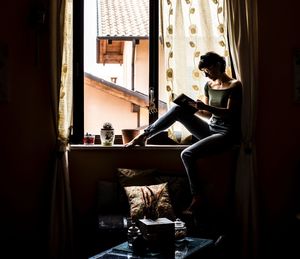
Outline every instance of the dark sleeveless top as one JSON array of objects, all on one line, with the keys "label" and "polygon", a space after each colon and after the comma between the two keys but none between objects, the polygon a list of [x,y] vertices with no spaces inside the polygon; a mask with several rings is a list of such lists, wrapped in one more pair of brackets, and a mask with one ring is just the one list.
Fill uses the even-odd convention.
[{"label": "dark sleeveless top", "polygon": [[[222,108],[227,108],[228,98],[238,99],[242,100],[242,88],[238,86],[225,89],[214,89],[210,87],[208,83],[206,83],[204,89],[204,93],[206,97],[208,97],[210,107],[211,106]],[[238,112],[233,112],[223,117],[212,114],[209,123],[214,129],[218,129],[222,130],[229,131],[235,134],[240,134],[241,122],[241,111],[236,111]]]}]

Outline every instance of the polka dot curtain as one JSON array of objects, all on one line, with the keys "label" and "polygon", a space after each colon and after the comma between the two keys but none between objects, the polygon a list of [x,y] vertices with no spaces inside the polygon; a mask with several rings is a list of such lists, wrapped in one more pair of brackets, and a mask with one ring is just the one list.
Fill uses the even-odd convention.
[{"label": "polka dot curtain", "polygon": [[[173,101],[179,94],[183,93],[195,99],[201,99],[203,96],[203,86],[207,80],[198,68],[199,59],[201,55],[208,51],[214,51],[226,57],[228,66],[226,71],[231,75],[229,56],[226,40],[226,30],[224,23],[223,0],[161,0],[161,35],[164,52],[164,61],[165,79],[163,82],[167,96],[166,101],[171,108]],[[191,138],[190,134],[184,127],[176,123],[169,129],[169,137],[181,143],[185,142]]]}]

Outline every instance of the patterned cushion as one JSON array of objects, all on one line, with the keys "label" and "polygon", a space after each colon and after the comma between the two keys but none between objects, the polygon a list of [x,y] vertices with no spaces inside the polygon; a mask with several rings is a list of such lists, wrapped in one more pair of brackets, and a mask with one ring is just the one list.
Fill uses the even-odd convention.
[{"label": "patterned cushion", "polygon": [[130,186],[124,187],[125,191],[127,195],[130,207],[130,215],[133,221],[138,219],[145,218],[155,219],[161,217],[165,217],[171,220],[175,220],[175,216],[173,210],[170,200],[167,185],[167,183],[163,183],[158,185],[134,186]]},{"label": "patterned cushion", "polygon": [[142,169],[122,168],[118,168],[117,171],[117,176],[119,181],[120,189],[120,198],[121,210],[127,213],[130,209],[128,202],[127,196],[125,192],[124,187],[129,186],[140,186],[157,184],[156,179],[155,181],[155,176],[157,172],[156,169]]},{"label": "patterned cushion", "polygon": [[165,174],[164,172],[160,172],[155,178],[157,184],[168,182],[168,190],[171,202],[173,206],[174,213],[178,215],[189,206],[191,199],[192,199],[188,180],[189,179],[183,173],[182,176],[170,175]]}]

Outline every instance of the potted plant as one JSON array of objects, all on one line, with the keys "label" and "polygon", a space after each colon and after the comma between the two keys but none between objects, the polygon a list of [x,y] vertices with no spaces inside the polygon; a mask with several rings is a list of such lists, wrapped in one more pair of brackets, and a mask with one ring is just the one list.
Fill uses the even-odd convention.
[{"label": "potted plant", "polygon": [[101,144],[104,146],[112,146],[114,142],[115,136],[113,127],[111,123],[109,122],[105,122],[102,127],[100,132]]}]

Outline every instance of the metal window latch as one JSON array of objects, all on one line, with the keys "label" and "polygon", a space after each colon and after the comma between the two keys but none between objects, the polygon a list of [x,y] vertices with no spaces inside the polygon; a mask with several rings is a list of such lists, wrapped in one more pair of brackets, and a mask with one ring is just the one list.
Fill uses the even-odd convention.
[{"label": "metal window latch", "polygon": [[149,112],[152,113],[157,113],[158,111],[156,106],[155,105],[154,89],[152,88],[150,88],[150,93],[149,108]]}]

